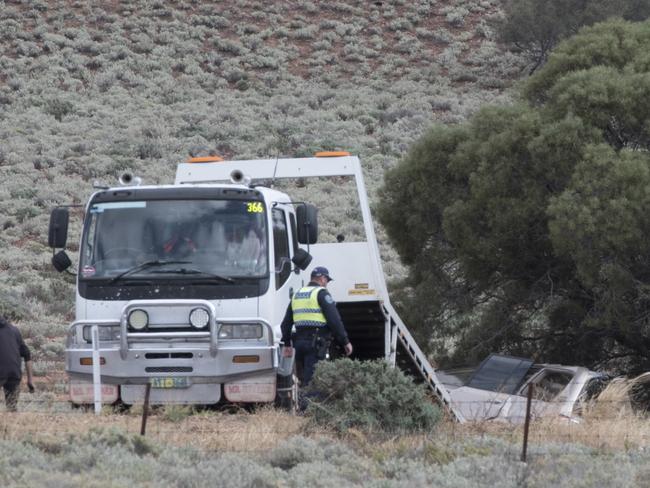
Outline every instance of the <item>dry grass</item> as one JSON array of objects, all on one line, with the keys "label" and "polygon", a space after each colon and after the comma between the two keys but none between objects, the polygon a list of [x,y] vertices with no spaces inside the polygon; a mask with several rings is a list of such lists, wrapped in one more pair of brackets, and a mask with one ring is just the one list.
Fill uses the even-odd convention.
[{"label": "dry grass", "polygon": [[650,373],[645,373],[635,378],[629,379],[621,377],[613,379],[600,394],[596,401],[591,402],[583,408],[583,415],[592,420],[599,420],[620,418],[627,417],[634,415],[631,399],[634,395],[635,389],[642,385],[650,380]]},{"label": "dry grass", "polygon": [[[518,445],[523,441],[523,426],[491,421],[458,424],[447,418],[434,431],[411,435],[377,436],[353,429],[338,435],[323,429],[314,430],[305,417],[297,417],[272,408],[259,408],[254,413],[210,410],[194,412],[182,407],[156,408],[148,420],[146,437],[163,445],[183,446],[190,445],[208,451],[262,452],[276,448],[292,436],[303,435],[311,437],[338,437],[366,455],[383,457],[417,448],[438,441],[449,444],[488,437],[497,437]],[[539,419],[532,422],[529,434],[530,446],[554,443],[581,444],[593,448],[609,450],[631,450],[647,448],[650,444],[650,423],[647,416],[634,411],[629,401],[629,393],[637,381],[620,379],[611,382],[594,402],[584,405],[582,421],[577,423],[565,419],[553,418]],[[44,439],[63,441],[67,438],[81,435],[93,428],[114,428],[134,434],[141,432],[141,407],[135,406],[127,413],[117,414],[107,408],[100,416],[81,410],[56,413],[22,411],[17,413],[3,412],[0,416],[0,438],[5,440]]]},{"label": "dry grass", "polygon": [[[616,418],[600,419],[585,418],[581,423],[570,422],[565,419],[542,419],[531,422],[529,434],[529,445],[535,445],[561,443],[578,444],[599,449],[618,450],[640,449],[650,446],[650,423],[647,417],[636,414]],[[446,437],[451,440],[460,440],[469,438],[492,437],[499,437],[515,444],[523,442],[523,426],[502,422],[486,421],[463,424],[445,423],[441,428],[440,437]]]},{"label": "dry grass", "polygon": [[[608,385],[595,400],[582,406],[582,419],[576,422],[565,418],[546,418],[534,420],[530,425],[529,444],[568,443],[576,443],[591,447],[615,450],[645,448],[650,446],[650,422],[647,415],[634,410],[630,401],[630,393],[640,381],[649,381],[644,376],[632,379],[617,378]],[[459,425],[447,421],[442,428],[447,436],[454,438],[462,438],[470,436],[497,436],[516,443],[523,440],[523,425],[515,425],[503,422],[486,421]]]},{"label": "dry grass", "polygon": [[[254,413],[234,413],[214,411],[207,411],[195,413],[177,421],[168,419],[163,408],[149,416],[147,424],[146,437],[158,443],[165,445],[183,446],[190,445],[197,448],[212,451],[263,451],[271,449],[290,437],[299,434],[304,426],[306,420],[271,408],[258,410]],[[91,413],[81,411],[66,413],[36,413],[28,412],[8,413],[4,412],[0,417],[0,438],[5,440],[44,439],[57,439],[61,441],[68,437],[80,436],[94,428],[114,428],[135,434],[140,432],[141,416],[135,408],[133,412],[122,414],[108,413],[97,416]]]},{"label": "dry grass", "polygon": [[[378,437],[353,429],[338,436],[329,431],[308,429],[306,419],[268,408],[251,413],[237,413],[210,411],[195,413],[177,421],[169,420],[163,408],[149,417],[146,437],[157,444],[182,447],[190,445],[204,451],[235,452],[267,452],[280,446],[290,438],[297,435],[312,437],[338,437],[361,454],[374,458],[386,458],[433,444],[452,444],[489,437],[500,438],[519,446],[523,438],[523,426],[490,421],[460,424],[448,420],[442,423],[432,432],[410,435],[401,435]],[[576,444],[611,451],[646,449],[650,444],[650,423],[645,416],[629,413],[612,417],[594,417],[587,415],[581,423],[572,423],[565,420],[547,419],[533,421],[529,435],[529,446],[556,444]],[[94,428],[115,428],[133,434],[140,433],[141,416],[135,411],[123,414],[106,413],[98,416],[87,412],[75,412],[54,414],[25,412],[3,413],[0,417],[0,438],[4,440],[20,441],[28,439],[62,442],[80,436]]]}]

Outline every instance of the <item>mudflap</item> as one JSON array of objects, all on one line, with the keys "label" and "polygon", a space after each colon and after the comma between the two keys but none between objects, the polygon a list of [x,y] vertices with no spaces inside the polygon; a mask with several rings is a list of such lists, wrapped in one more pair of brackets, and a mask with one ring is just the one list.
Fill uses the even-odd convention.
[{"label": "mudflap", "polygon": [[277,381],[275,406],[291,413],[296,413],[298,409],[299,382],[297,378],[294,374],[284,376],[277,374]]},{"label": "mudflap", "polygon": [[276,383],[276,391],[275,406],[292,413],[296,413],[298,409],[298,402],[299,382],[295,373],[295,351],[289,356],[285,356],[281,353]]}]

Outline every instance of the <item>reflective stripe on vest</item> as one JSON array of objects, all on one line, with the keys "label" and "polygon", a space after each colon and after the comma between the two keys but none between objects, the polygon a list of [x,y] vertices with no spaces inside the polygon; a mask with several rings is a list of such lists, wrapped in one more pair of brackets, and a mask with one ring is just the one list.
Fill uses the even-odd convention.
[{"label": "reflective stripe on vest", "polygon": [[292,307],[294,324],[297,329],[301,327],[326,327],[327,321],[318,303],[318,293],[323,287],[312,287],[304,287],[297,291],[294,295],[291,303]]}]

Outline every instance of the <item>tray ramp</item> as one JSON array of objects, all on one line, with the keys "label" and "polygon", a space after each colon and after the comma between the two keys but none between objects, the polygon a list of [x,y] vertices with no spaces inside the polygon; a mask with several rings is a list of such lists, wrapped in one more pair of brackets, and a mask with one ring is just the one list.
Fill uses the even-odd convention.
[{"label": "tray ramp", "polygon": [[[394,365],[398,367],[417,382],[424,382],[443,407],[447,410],[454,420],[461,422],[465,420],[460,410],[455,407],[446,388],[437,376],[434,368],[418,345],[406,326],[389,303],[377,301],[366,301],[362,302],[342,302],[336,303],[347,330],[349,338],[354,347],[353,359],[368,360],[384,358]],[[384,332],[387,325],[391,333],[391,343],[387,351],[385,347]]]}]

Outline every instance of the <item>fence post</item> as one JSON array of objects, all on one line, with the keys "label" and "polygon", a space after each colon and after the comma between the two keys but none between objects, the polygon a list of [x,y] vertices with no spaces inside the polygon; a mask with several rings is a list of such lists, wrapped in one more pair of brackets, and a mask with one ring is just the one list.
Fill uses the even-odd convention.
[{"label": "fence post", "polygon": [[145,397],[144,399],[143,410],[141,427],[140,436],[144,436],[146,432],[146,426],[148,414],[151,383],[147,382],[145,389]]},{"label": "fence post", "polygon": [[531,408],[533,392],[534,388],[534,384],[530,382],[527,393],[527,398],[526,413],[524,427],[523,446],[522,450],[521,459],[522,462],[526,462],[527,458],[528,436],[531,417]]},{"label": "fence post", "polygon": [[94,410],[96,415],[100,415],[102,406],[101,389],[100,360],[99,351],[99,343],[98,326],[94,324],[91,329],[92,349],[93,380],[94,400]]}]

